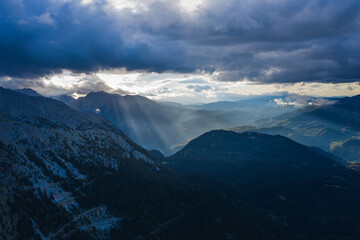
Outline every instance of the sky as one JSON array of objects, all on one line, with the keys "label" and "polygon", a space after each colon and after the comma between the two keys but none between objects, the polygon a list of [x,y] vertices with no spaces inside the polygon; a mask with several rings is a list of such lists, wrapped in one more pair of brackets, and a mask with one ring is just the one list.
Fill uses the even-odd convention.
[{"label": "sky", "polygon": [[237,100],[244,95],[275,94],[283,92],[325,97],[336,96],[350,96],[360,94],[360,0],[254,0],[250,1],[236,0],[182,0],[178,1],[144,0],[1,0],[0,5],[0,86],[11,88],[32,88],[46,96],[64,94],[80,96],[92,91],[105,91],[123,94],[140,94],[156,100],[190,103],[224,100]]}]

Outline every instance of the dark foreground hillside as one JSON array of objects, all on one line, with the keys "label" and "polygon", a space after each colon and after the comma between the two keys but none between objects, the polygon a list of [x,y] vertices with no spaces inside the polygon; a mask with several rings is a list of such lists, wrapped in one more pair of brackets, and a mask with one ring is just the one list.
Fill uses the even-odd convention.
[{"label": "dark foreground hillside", "polygon": [[291,232],[303,239],[360,239],[360,174],[356,171],[354,165],[350,168],[344,166],[343,162],[339,161],[318,149],[309,148],[279,135],[275,136],[248,132],[240,134],[234,132],[218,130],[209,132],[193,140],[179,152],[166,159],[167,165],[175,170],[183,173],[193,182],[210,188],[226,198],[239,208],[260,216],[265,216],[280,226],[286,231]]}]

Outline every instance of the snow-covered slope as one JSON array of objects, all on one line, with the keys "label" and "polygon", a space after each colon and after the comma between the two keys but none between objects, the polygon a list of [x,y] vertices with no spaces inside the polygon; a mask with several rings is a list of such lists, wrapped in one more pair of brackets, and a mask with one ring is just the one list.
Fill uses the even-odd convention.
[{"label": "snow-covered slope", "polygon": [[[19,225],[21,220],[30,223],[29,236],[34,233],[44,239],[53,238],[60,238],[66,234],[74,230],[90,231],[101,239],[109,235],[110,228],[122,220],[123,216],[116,216],[103,205],[87,209],[82,208],[76,199],[82,194],[81,188],[93,182],[90,169],[97,168],[107,171],[118,171],[127,161],[138,161],[138,164],[150,171],[156,172],[160,170],[156,163],[146,151],[132,142],[119,130],[100,117],[95,114],[84,114],[76,112],[61,102],[43,97],[35,97],[27,96],[11,90],[0,88],[0,180],[2,224],[0,230],[1,239],[8,239],[19,234],[19,229],[13,229],[17,224],[10,224],[6,216]],[[40,227],[48,208],[54,208],[58,213],[54,215],[63,216],[61,221],[68,219],[69,223],[55,224],[63,227],[55,231],[56,227],[47,231]],[[34,213],[34,209],[19,209],[15,215],[11,205],[33,203],[37,202],[44,205],[44,213]],[[26,193],[26,200],[22,194]],[[75,229],[69,225],[76,225]]]}]

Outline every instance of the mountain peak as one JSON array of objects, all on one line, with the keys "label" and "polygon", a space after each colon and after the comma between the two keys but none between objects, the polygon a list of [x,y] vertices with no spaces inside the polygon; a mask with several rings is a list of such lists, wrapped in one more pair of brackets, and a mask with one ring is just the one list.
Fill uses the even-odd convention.
[{"label": "mountain peak", "polygon": [[135,99],[138,101],[151,101],[151,100],[143,96],[139,95],[134,95],[124,94],[124,95],[116,93],[110,93],[103,91],[99,91],[95,92],[91,92],[89,93],[84,97],[78,99],[80,100],[85,99],[90,100],[88,99],[94,100],[98,100],[96,101],[103,100],[121,100],[130,99],[134,100]]},{"label": "mountain peak", "polygon": [[86,95],[85,98],[100,97],[106,97],[115,96],[118,94],[114,94],[108,93],[104,91],[97,91],[95,92],[91,92]]},{"label": "mountain peak", "polygon": [[29,88],[24,88],[22,89],[17,89],[16,91],[23,94],[29,96],[36,97],[43,96],[41,95],[34,90]]},{"label": "mountain peak", "polygon": [[192,161],[225,163],[224,162],[240,164],[240,163],[259,164],[265,164],[271,166],[275,169],[279,166],[287,166],[292,169],[291,165],[303,165],[304,167],[312,165],[317,166],[322,165],[329,166],[337,163],[330,159],[306,146],[300,144],[290,139],[280,135],[270,135],[254,132],[247,132],[239,133],[223,130],[213,130],[202,135],[191,141],[181,150],[168,159],[173,159],[177,162],[182,161],[178,159],[192,159]]}]

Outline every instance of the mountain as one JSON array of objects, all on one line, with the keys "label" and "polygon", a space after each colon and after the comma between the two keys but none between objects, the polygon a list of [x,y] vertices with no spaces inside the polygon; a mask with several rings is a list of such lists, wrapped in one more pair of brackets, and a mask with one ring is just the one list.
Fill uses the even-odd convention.
[{"label": "mountain", "polygon": [[179,127],[179,119],[184,118],[184,110],[178,111],[174,109],[140,96],[132,95],[123,96],[115,94],[110,94],[103,92],[93,92],[84,97],[78,99],[73,103],[70,106],[82,112],[96,112],[111,122],[119,128],[132,139],[137,143],[148,149],[159,149],[165,152],[178,142],[183,140],[181,133],[178,131]]},{"label": "mountain", "polygon": [[266,239],[289,239],[289,235],[285,235],[271,226],[269,222],[246,214],[226,200],[204,187],[188,183],[177,174],[164,167],[144,149],[134,143],[117,128],[97,114],[91,113],[81,113],[56,100],[43,97],[32,97],[10,90],[0,88],[0,239]]},{"label": "mountain", "polygon": [[303,108],[303,106],[292,104],[279,104],[279,102],[286,102],[287,98],[289,100],[291,99],[291,95],[269,95],[271,96],[263,95],[258,96],[247,96],[248,99],[244,99],[236,101],[222,101],[210,103],[199,106],[200,109],[215,111],[220,111],[231,112],[236,111],[245,112],[253,120],[248,122],[251,123],[260,119],[267,118],[271,118],[283,114],[295,111],[299,109]]},{"label": "mountain", "polygon": [[33,90],[29,88],[25,88],[23,89],[17,89],[16,91],[23,94],[30,96],[34,96],[36,97],[41,96],[40,94]]},{"label": "mountain", "polygon": [[[278,104],[273,100],[279,98],[284,98],[284,96],[261,96],[257,97],[253,97],[248,99],[244,99],[236,101],[222,101],[214,102],[206,104],[200,106],[201,109],[210,110],[218,110],[222,111],[233,110],[245,110],[243,109],[252,110],[261,110],[259,109],[252,109],[255,107],[259,107],[263,110],[266,109],[275,108],[273,109],[278,108]],[[292,108],[294,107],[289,106]]]},{"label": "mountain", "polygon": [[190,142],[181,150],[175,154],[165,159],[167,166],[186,175],[194,183],[208,187],[222,195],[250,213],[265,216],[275,222],[287,231],[295,233],[302,239],[359,239],[360,231],[358,227],[360,223],[360,207],[358,203],[360,199],[360,174],[344,165],[336,159],[328,157],[324,152],[304,146],[285,137],[278,135],[274,136],[252,132],[238,133],[220,130],[206,133]]},{"label": "mountain", "polygon": [[[284,119],[283,117],[294,117],[299,115],[304,112],[302,107],[290,105],[279,105],[276,100],[283,99],[287,96],[264,96],[232,102],[223,101],[200,105],[192,105],[190,106],[172,103],[161,102],[157,102],[141,96],[135,95],[125,95],[111,94],[104,92],[94,92],[67,104],[73,108],[82,112],[96,112],[108,120],[119,128],[132,139],[137,143],[147,149],[158,149],[166,155],[174,154],[179,144],[196,137],[206,132],[216,129],[225,129],[248,124],[253,123],[259,126],[258,120],[271,117],[273,125]],[[341,134],[336,132],[334,134],[330,129],[328,133],[324,138],[331,134],[336,135],[332,140],[337,140]],[[301,133],[296,140],[301,141],[302,137],[311,142],[311,137],[306,138]],[[307,107],[307,110],[314,109],[317,107]],[[266,127],[270,126],[270,122],[266,121]],[[277,118],[280,114],[282,118]],[[297,136],[294,132],[292,135]],[[326,146],[330,145],[326,142]]]},{"label": "mountain", "polygon": [[295,133],[294,132],[292,129],[286,127],[280,126],[278,126],[274,125],[276,126],[267,127],[257,128],[253,126],[245,126],[229,128],[228,130],[240,133],[245,132],[256,132],[265,134],[276,135],[289,136]]},{"label": "mountain", "polygon": [[331,145],[331,152],[336,155],[350,162],[360,162],[360,137],[354,137],[343,141],[337,142],[333,142]]},{"label": "mountain", "polygon": [[64,103],[68,105],[71,104],[77,100],[71,96],[63,94],[64,95],[52,96],[51,98],[55,99]]},{"label": "mountain", "polygon": [[357,96],[350,97],[346,97],[339,99],[338,98],[338,103],[334,106],[341,109],[351,111],[351,112],[355,111],[359,112],[360,110],[360,104],[359,106],[360,100],[360,95],[355,95]]}]

